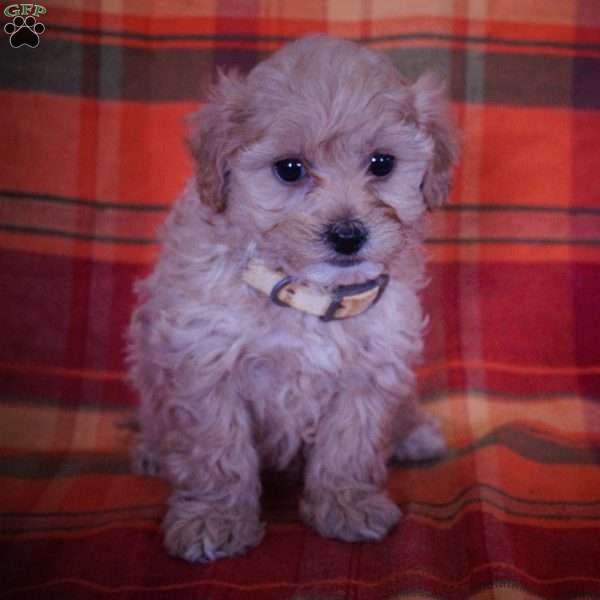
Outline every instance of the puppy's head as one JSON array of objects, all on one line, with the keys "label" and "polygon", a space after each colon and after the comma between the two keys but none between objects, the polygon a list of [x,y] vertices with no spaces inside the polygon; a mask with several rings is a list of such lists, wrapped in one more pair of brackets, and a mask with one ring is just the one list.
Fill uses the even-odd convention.
[{"label": "puppy's head", "polygon": [[403,79],[386,56],[350,42],[313,35],[286,46],[251,71],[247,77],[221,75],[206,105],[198,114],[190,145],[198,165],[197,181],[201,200],[214,210],[222,213],[255,245],[257,255],[273,267],[323,283],[346,283],[394,270],[394,265],[402,251],[418,239],[419,223],[425,210],[442,204],[448,195],[452,170],[458,150],[441,80],[427,74],[411,86]]}]

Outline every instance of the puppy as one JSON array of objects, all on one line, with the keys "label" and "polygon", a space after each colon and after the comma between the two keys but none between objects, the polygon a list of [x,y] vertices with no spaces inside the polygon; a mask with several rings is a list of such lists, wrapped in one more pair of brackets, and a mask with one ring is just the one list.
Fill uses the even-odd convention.
[{"label": "puppy", "polygon": [[385,55],[347,41],[312,35],[284,47],[245,76],[221,74],[206,105],[194,116],[190,145],[198,166],[195,178],[176,203],[161,233],[162,253],[152,274],[138,285],[139,300],[129,331],[129,376],[141,398],[138,415],[139,431],[133,451],[134,470],[166,477],[173,489],[163,527],[167,551],[194,563],[242,553],[260,542],[265,528],[260,519],[261,467],[284,469],[301,456],[304,466],[304,489],[299,511],[304,521],[325,536],[351,541],[380,539],[397,523],[401,512],[385,492],[386,462],[393,454],[402,459],[424,458],[442,453],[445,444],[437,426],[420,413],[413,395],[415,377],[412,368],[421,353],[425,320],[417,293],[425,284],[421,221],[428,210],[445,202],[457,153],[455,134],[441,83],[433,76],[424,76],[411,86]]}]

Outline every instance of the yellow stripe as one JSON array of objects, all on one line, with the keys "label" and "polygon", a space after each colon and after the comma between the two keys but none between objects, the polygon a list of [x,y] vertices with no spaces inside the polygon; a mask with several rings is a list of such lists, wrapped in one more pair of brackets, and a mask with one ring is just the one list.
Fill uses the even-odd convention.
[{"label": "yellow stripe", "polygon": [[82,410],[71,410],[57,407],[33,406],[9,402],[0,405],[0,437],[3,450],[37,452],[66,452],[127,453],[129,433],[118,426],[131,410],[96,411],[88,409]]},{"label": "yellow stripe", "polygon": [[[570,443],[578,443],[578,438],[586,433],[590,417],[600,419],[600,405],[586,402],[576,395],[567,395],[545,400],[524,401],[520,398],[496,396],[492,400],[483,393],[453,393],[425,405],[425,410],[439,418],[450,447],[462,447],[469,440],[477,439],[504,425],[517,422],[530,424],[550,434],[557,433],[559,438],[571,437]],[[105,453],[126,452],[129,433],[118,426],[133,410],[129,408],[110,410],[100,410],[91,408],[77,409],[54,406],[38,406],[22,404],[17,402],[4,402],[0,407],[0,429],[3,449],[12,451],[91,452]]]},{"label": "yellow stripe", "polygon": [[[499,584],[494,584],[475,594],[468,597],[468,600],[543,600],[543,597],[528,592],[523,589],[517,588],[514,584],[510,585],[498,583]],[[402,596],[397,600],[403,600]]]},{"label": "yellow stripe", "polygon": [[[485,436],[494,430],[506,425],[517,422],[522,424],[526,423],[547,433],[557,432],[562,440],[566,436],[584,436],[588,430],[589,419],[600,418],[600,405],[586,402],[584,407],[584,400],[575,395],[567,395],[546,400],[524,401],[518,397],[509,397],[495,396],[493,400],[484,394],[470,393],[454,393],[426,405],[425,410],[439,419],[450,447],[461,447],[470,440],[474,441]],[[570,443],[578,443],[576,438]]]},{"label": "yellow stripe", "polygon": [[[151,4],[146,0],[102,0],[102,12],[124,16],[128,15],[149,16],[157,18],[170,16],[211,17],[239,17],[239,8],[227,10],[227,5],[219,5],[218,12],[215,1],[191,2],[187,0],[154,0]],[[570,25],[576,20],[576,6],[574,2],[549,2],[545,0],[530,0],[526,3],[506,0],[496,4],[487,13],[487,20],[527,22],[545,25]],[[401,2],[380,2],[371,7],[372,11],[369,17],[376,22],[417,16],[435,18],[468,17],[483,18],[481,14],[470,15],[468,11],[471,6],[467,3],[463,9],[463,3],[438,2],[440,0],[405,0]],[[261,3],[254,14],[255,19],[275,15],[281,18],[297,20],[312,19],[321,20],[323,16],[322,3],[288,2],[274,5],[270,3]],[[365,17],[364,12],[353,7],[353,3],[339,0],[329,2],[327,23],[338,20],[361,22]],[[47,6],[50,15],[52,8],[64,8],[81,11],[85,3],[80,0],[53,0],[52,6]]]}]

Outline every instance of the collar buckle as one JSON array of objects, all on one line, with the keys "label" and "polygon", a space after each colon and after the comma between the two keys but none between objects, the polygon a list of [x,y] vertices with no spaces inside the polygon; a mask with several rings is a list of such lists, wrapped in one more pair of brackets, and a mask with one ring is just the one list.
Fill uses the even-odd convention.
[{"label": "collar buckle", "polygon": [[[334,288],[330,294],[329,302],[320,316],[320,320],[327,322],[334,320],[340,320],[352,317],[362,313],[377,303],[384,291],[389,281],[389,275],[383,274],[376,278],[359,284],[341,285]],[[292,306],[290,299],[297,292],[294,288],[294,281],[291,276],[287,276],[277,281],[269,293],[271,301],[279,306],[286,307]],[[287,300],[282,300],[283,293]],[[309,311],[314,313],[318,311]]]},{"label": "collar buckle", "polygon": [[381,274],[377,278],[359,284],[345,285],[339,285],[333,290],[331,302],[325,313],[319,318],[323,321],[339,320],[349,318],[365,311],[375,305],[383,293],[389,281],[389,275],[385,274]]}]

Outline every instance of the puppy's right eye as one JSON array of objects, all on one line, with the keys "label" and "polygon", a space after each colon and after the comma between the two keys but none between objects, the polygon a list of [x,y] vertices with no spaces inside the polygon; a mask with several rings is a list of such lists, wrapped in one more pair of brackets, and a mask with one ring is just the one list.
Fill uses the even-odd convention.
[{"label": "puppy's right eye", "polygon": [[305,177],[306,173],[304,165],[300,159],[294,158],[285,158],[274,163],[274,170],[279,179],[286,183],[294,183]]}]

